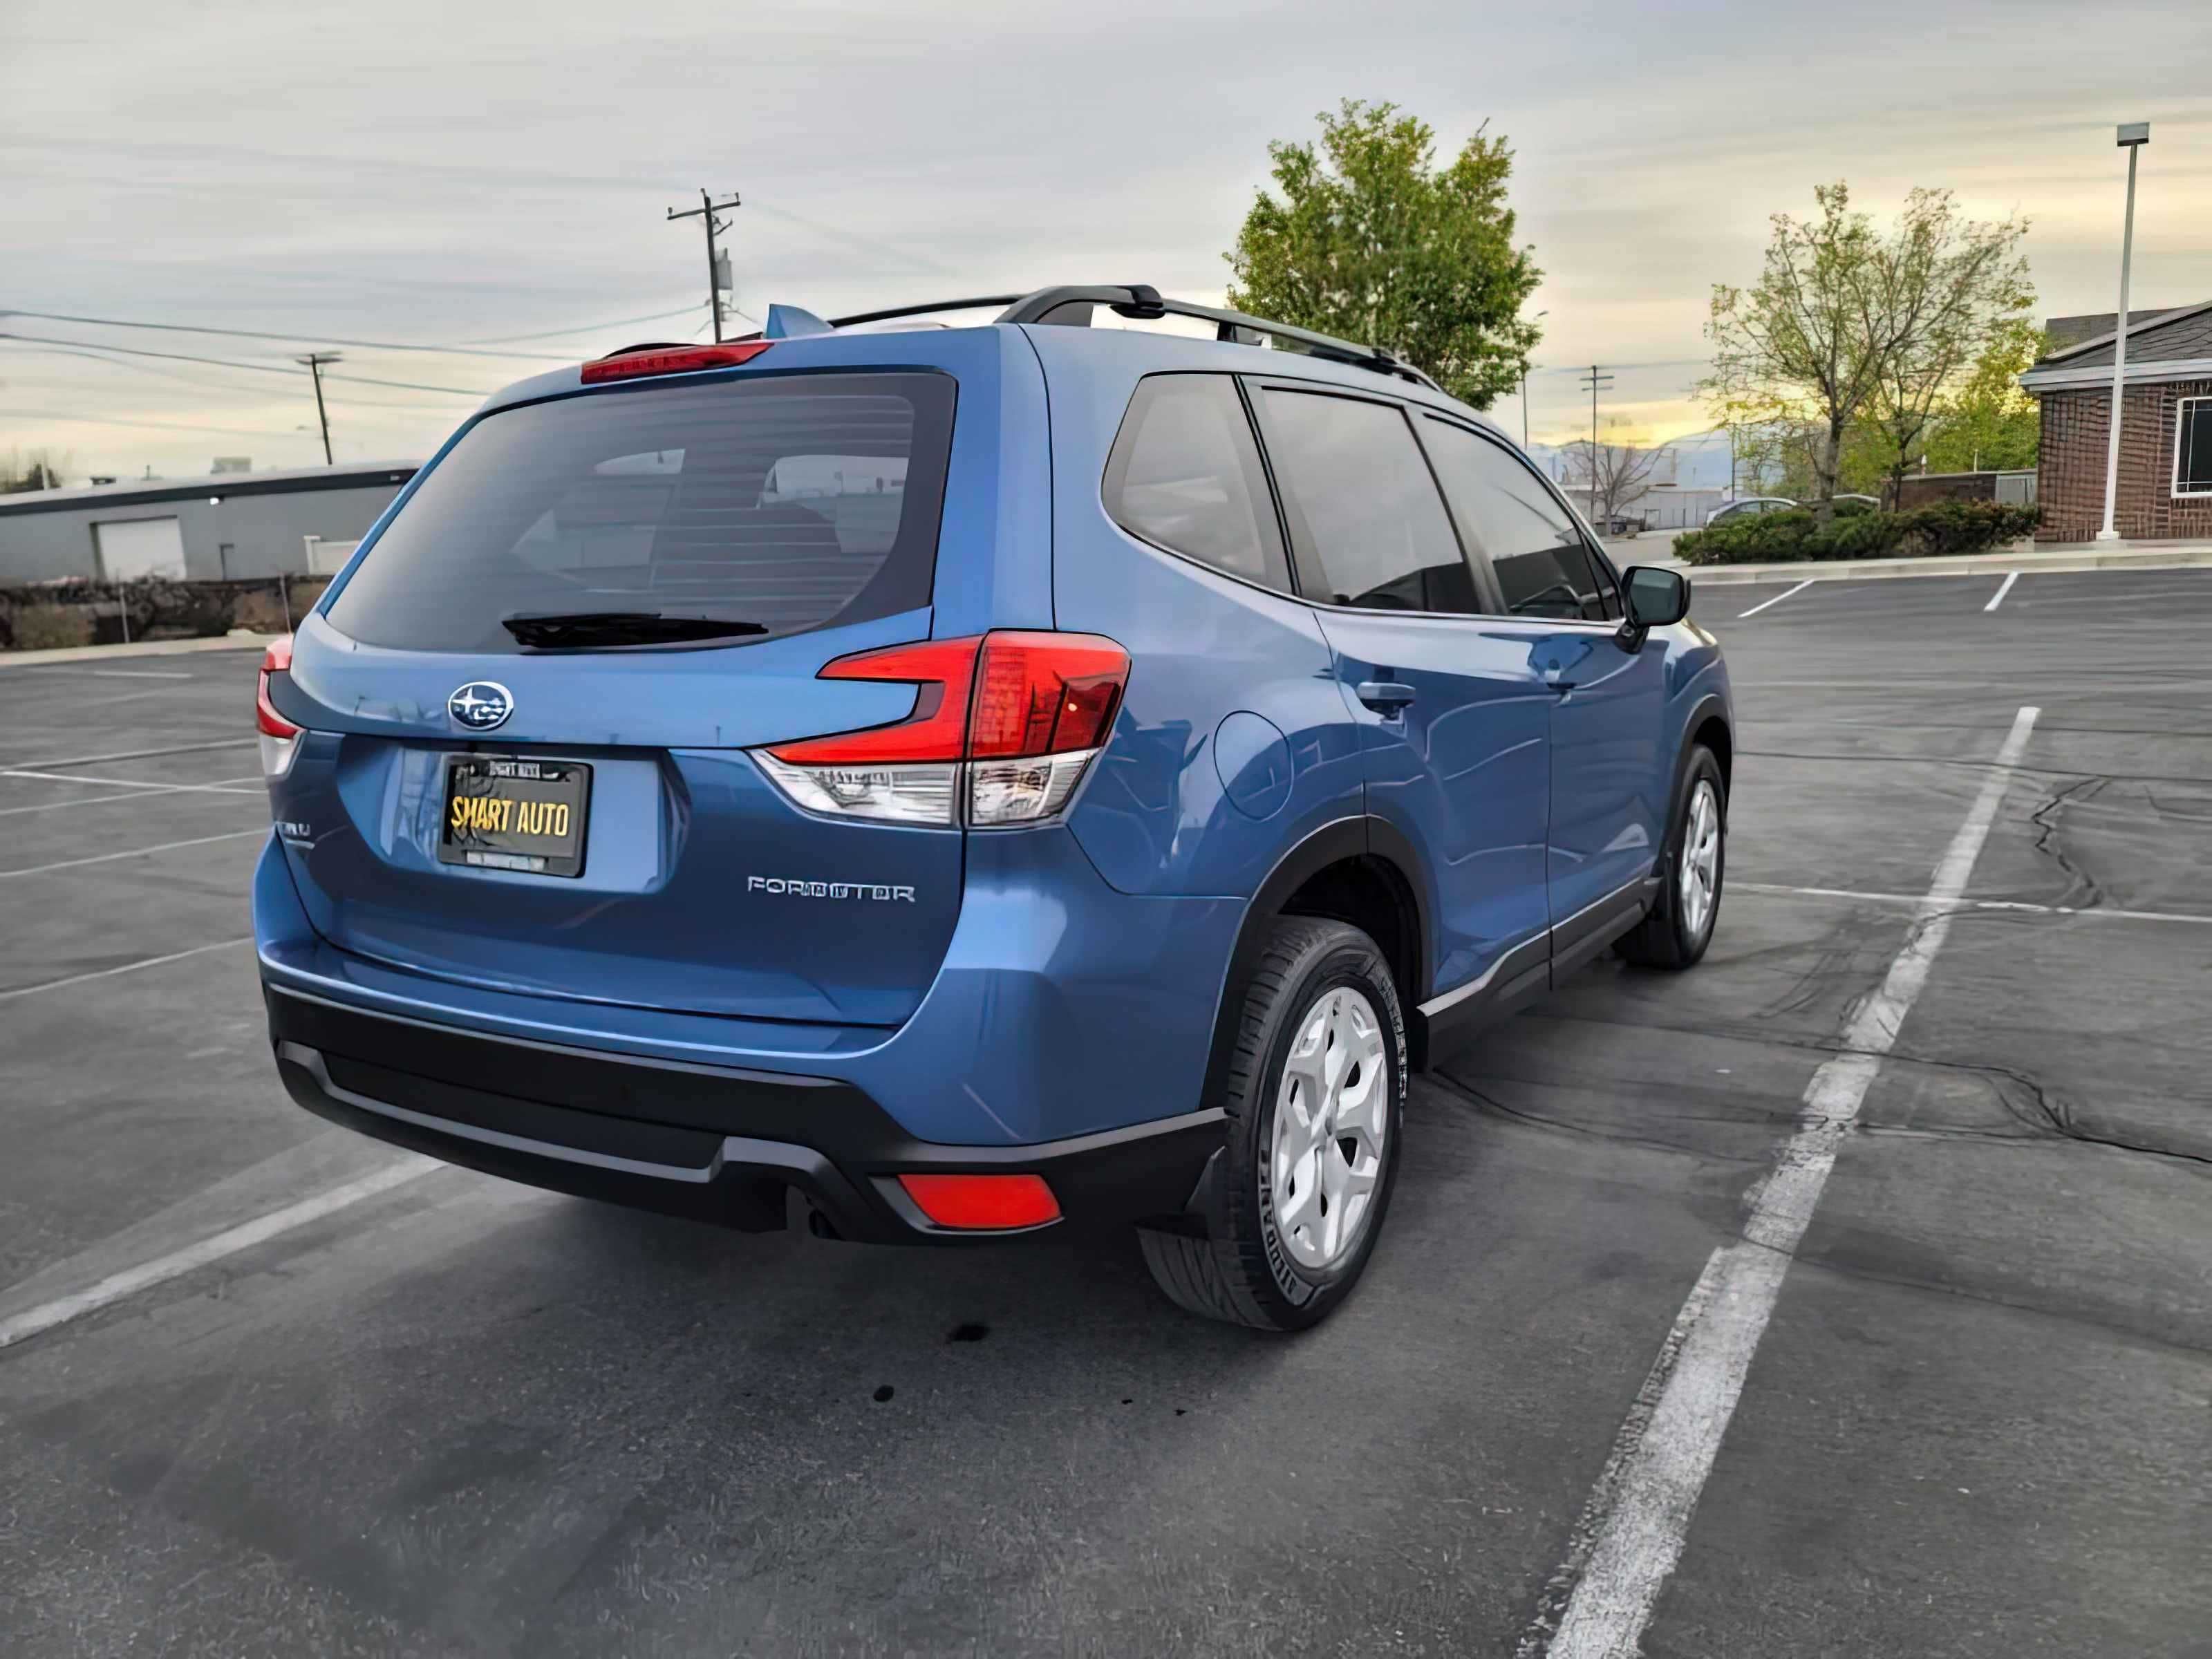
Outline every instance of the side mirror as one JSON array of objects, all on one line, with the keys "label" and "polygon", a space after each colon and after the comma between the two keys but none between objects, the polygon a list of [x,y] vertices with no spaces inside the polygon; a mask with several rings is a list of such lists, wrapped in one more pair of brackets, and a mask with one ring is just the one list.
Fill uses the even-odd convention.
[{"label": "side mirror", "polygon": [[1678,623],[1688,615],[1692,590],[1688,579],[1678,572],[1656,567],[1638,566],[1626,570],[1623,579],[1626,628],[1638,631]]}]

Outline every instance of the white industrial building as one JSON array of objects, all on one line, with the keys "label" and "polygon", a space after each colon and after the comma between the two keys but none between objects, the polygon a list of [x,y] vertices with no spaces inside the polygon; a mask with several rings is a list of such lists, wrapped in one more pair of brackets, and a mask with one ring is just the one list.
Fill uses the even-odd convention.
[{"label": "white industrial building", "polygon": [[330,573],[373,524],[421,464],[401,460],[256,473],[222,470],[200,479],[163,479],[0,495],[0,587],[73,577],[112,582],[155,575],[204,581]]}]

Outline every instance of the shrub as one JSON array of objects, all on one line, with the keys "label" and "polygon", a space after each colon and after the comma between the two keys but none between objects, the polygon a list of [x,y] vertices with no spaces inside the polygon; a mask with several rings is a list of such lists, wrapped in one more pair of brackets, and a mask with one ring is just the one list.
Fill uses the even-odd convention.
[{"label": "shrub", "polygon": [[[230,604],[229,617],[231,625],[259,634],[272,635],[286,632],[315,604],[329,584],[328,577],[293,580],[283,592],[275,583],[240,593]],[[285,594],[289,593],[289,614]]]},{"label": "shrub", "polygon": [[11,616],[13,647],[20,651],[83,647],[90,642],[93,634],[92,613],[83,608],[57,605],[36,605],[15,611]]},{"label": "shrub", "polygon": [[1902,513],[1879,512],[1859,504],[1821,526],[1810,509],[1797,509],[1737,519],[1676,536],[1674,555],[1692,566],[1782,562],[1847,560],[1978,553],[1990,550],[2032,532],[2039,520],[2038,508],[1977,501],[1946,501]]},{"label": "shrub", "polygon": [[252,590],[239,594],[233,604],[231,616],[233,625],[257,634],[276,635],[285,631],[288,624],[282,599],[274,587],[265,590]]}]

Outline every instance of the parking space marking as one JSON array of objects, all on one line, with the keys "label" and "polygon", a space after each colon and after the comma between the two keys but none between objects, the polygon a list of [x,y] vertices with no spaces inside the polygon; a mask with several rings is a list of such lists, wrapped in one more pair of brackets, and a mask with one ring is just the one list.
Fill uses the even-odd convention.
[{"label": "parking space marking", "polygon": [[1783,592],[1739,614],[1738,620],[1753,617],[1811,586],[1816,579],[1807,579]]},{"label": "parking space marking", "polygon": [[1841,1050],[1816,1070],[1804,1091],[1799,1127],[1758,1188],[1741,1237],[1715,1250],[1680,1311],[1638,1396],[1576,1528],[1567,1562],[1552,1581],[1519,1652],[1559,1659],[1632,1659],[1661,1593],[1679,1559],[1687,1530],[1795,1252],[1811,1219],[1844,1137],[1854,1125],[1868,1091],[1929,975],[1975,864],[2040,710],[2021,708],[1975,801],[1942,858],[1928,895],[1932,911],[1892,960],[1882,983],[1844,1025]]},{"label": "parking space marking", "polygon": [[83,1290],[0,1320],[0,1351],[146,1290],[253,1247],[444,1167],[435,1159],[410,1153],[367,1175],[145,1262],[119,1271]]},{"label": "parking space marking", "polygon": [[[210,785],[157,785],[112,781],[113,785],[124,786],[124,793],[41,802],[25,805],[0,808],[0,816],[9,816],[143,799],[152,793],[191,792],[259,796],[266,787],[258,775],[253,777],[220,781]],[[0,771],[0,776],[45,776],[49,775]],[[106,781],[58,777],[55,781],[102,782]],[[262,789],[246,786],[261,784]]]},{"label": "parking space marking", "polygon": [[0,991],[0,1002],[44,992],[58,990],[102,979],[155,967],[213,951],[252,943],[251,935],[204,944],[179,951],[110,968]]},{"label": "parking space marking", "polygon": [[75,783],[154,792],[197,792],[239,793],[238,785],[261,780],[243,778],[204,784],[192,784],[54,773],[28,769],[0,769],[0,777]]},{"label": "parking space marking", "polygon": [[1731,884],[1734,890],[1773,896],[1802,896],[1883,903],[1929,911],[1942,909],[2014,912],[2067,917],[2083,917],[2146,922],[2212,925],[2212,915],[2136,910],[2100,906],[2089,908],[2046,905],[2026,902],[1963,898],[1942,901],[1925,896],[1857,890],[1741,882]]},{"label": "parking space marking", "polygon": [[174,842],[143,848],[16,869],[0,869],[0,880],[49,872],[228,841],[249,836],[266,836],[270,832],[266,823],[247,830]]},{"label": "parking space marking", "polygon": [[258,741],[255,736],[240,737],[161,748],[82,757],[52,758],[40,757],[21,757],[15,763],[51,770],[118,762],[162,757],[169,756],[253,745]]},{"label": "parking space marking", "polygon": [[1984,607],[1984,612],[1992,612],[1996,611],[2018,579],[2020,573],[2016,570],[2007,574],[1993,596]]}]

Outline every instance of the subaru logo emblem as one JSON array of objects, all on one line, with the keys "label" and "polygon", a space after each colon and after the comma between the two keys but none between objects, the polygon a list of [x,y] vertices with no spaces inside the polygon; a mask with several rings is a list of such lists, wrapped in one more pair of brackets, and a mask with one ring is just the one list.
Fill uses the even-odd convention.
[{"label": "subaru logo emblem", "polygon": [[494,682],[477,681],[462,685],[449,696],[447,706],[450,715],[459,725],[472,730],[489,731],[502,724],[513,712],[514,700],[507,687]]}]

